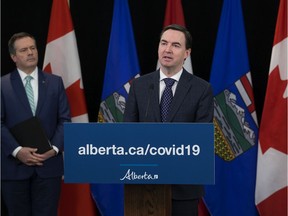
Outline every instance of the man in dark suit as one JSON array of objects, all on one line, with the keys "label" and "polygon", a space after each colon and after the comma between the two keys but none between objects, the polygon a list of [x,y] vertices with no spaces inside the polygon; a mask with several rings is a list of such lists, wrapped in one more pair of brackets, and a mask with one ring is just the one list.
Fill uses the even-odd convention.
[{"label": "man in dark suit", "polygon": [[[1,78],[1,185],[1,191],[4,202],[7,207],[9,215],[30,216],[57,216],[58,201],[60,196],[61,180],[63,173],[63,151],[64,139],[63,126],[64,122],[70,122],[70,112],[67,98],[61,77],[43,72],[37,67],[38,61],[38,53],[35,40],[33,36],[25,32],[21,32],[13,35],[9,41],[8,46],[10,55],[16,66],[15,70]],[[47,137],[52,145],[52,149],[41,154],[37,153],[37,148],[22,147],[11,134],[10,129],[14,126],[32,117],[35,116],[39,119]],[[32,97],[27,95],[24,86],[28,83],[26,76],[31,76]],[[28,97],[32,98],[31,107]]]},{"label": "man in dark suit", "polygon": [[[183,67],[185,59],[190,55],[191,49],[192,38],[189,32],[184,27],[174,24],[164,28],[161,34],[158,50],[158,56],[160,65],[160,69],[154,72],[147,74],[136,79],[132,82],[125,110],[124,117],[125,122],[213,122],[213,94],[210,84],[198,77],[187,72]],[[172,216],[194,216],[198,215],[198,204],[199,200],[204,194],[203,186],[199,185],[172,185]],[[172,90],[173,98],[171,104],[162,105],[162,94],[165,90],[166,86],[166,78],[173,78],[171,92]],[[162,117],[162,106],[168,108],[168,117]]]}]

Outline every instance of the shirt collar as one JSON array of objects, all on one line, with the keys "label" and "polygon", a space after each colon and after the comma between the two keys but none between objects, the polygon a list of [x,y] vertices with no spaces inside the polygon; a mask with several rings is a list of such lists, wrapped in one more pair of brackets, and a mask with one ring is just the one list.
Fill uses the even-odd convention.
[{"label": "shirt collar", "polygon": [[[38,67],[36,67],[34,71],[30,74],[29,75],[33,77],[33,79],[37,81],[38,79]],[[18,71],[22,81],[24,82],[25,79],[27,75],[26,73],[18,68],[17,69]]]},{"label": "shirt collar", "polygon": [[[171,78],[177,81],[178,83],[179,81],[179,80],[182,74],[183,70],[183,67],[181,70],[171,77],[168,77]],[[169,78],[162,72],[160,68],[160,81],[161,81],[166,78]]]}]

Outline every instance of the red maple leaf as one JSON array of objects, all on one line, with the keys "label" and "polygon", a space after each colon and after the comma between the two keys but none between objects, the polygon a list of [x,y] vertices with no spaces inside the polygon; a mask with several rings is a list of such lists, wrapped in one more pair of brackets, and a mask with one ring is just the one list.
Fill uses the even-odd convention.
[{"label": "red maple leaf", "polygon": [[277,66],[270,74],[267,87],[266,94],[265,103],[261,123],[259,134],[259,138],[263,155],[269,148],[273,148],[286,154],[288,153],[287,150],[287,97],[283,98],[284,93],[287,86],[287,80],[281,80],[280,75],[279,67]]}]

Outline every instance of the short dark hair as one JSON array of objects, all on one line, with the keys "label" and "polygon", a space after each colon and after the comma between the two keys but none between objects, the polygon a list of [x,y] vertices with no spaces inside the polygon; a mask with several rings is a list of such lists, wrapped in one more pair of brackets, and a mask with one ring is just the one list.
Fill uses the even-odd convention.
[{"label": "short dark hair", "polygon": [[189,31],[183,26],[176,24],[173,24],[169,25],[163,28],[163,29],[160,35],[160,41],[161,39],[161,38],[164,32],[170,29],[178,31],[183,32],[186,40],[186,44],[185,45],[186,49],[188,49],[192,48],[192,37]]},{"label": "short dark hair", "polygon": [[36,41],[34,37],[34,36],[31,35],[31,34],[24,32],[21,32],[13,34],[8,43],[8,49],[10,54],[15,54],[16,52],[15,48],[14,44],[15,46],[15,41],[22,38],[28,37],[32,38],[35,42],[36,45]]}]

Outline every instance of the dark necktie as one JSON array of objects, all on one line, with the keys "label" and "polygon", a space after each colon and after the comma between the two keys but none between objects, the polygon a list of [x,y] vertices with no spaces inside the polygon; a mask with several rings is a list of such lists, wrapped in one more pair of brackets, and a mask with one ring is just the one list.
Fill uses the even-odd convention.
[{"label": "dark necktie", "polygon": [[163,92],[161,99],[160,107],[161,113],[161,121],[166,123],[168,114],[170,107],[170,105],[172,101],[173,97],[172,87],[175,81],[174,79],[170,78],[165,78],[164,81],[166,86]]}]

